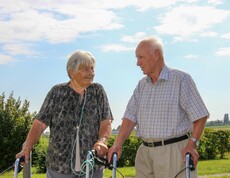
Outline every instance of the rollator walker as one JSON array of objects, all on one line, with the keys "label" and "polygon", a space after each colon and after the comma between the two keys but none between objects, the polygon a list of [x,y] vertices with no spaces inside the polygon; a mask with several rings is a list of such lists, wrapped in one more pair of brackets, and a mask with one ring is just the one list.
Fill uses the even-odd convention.
[{"label": "rollator walker", "polygon": [[[14,178],[18,178],[19,171],[20,172],[23,168],[23,178],[31,178],[31,166],[32,158],[30,153],[30,158],[29,162],[24,165],[22,169],[21,164],[21,163],[25,161],[24,158],[24,157],[17,158],[15,162],[14,169]],[[97,157],[95,153],[94,154],[94,159],[100,163],[104,165],[110,169],[112,169],[112,178],[116,178],[116,171],[117,155],[115,152],[113,155],[113,163],[111,164],[108,163],[106,159]],[[90,163],[87,163],[86,166],[86,178],[90,178]],[[87,159],[90,161],[92,152],[91,154],[91,152],[87,155]]]}]

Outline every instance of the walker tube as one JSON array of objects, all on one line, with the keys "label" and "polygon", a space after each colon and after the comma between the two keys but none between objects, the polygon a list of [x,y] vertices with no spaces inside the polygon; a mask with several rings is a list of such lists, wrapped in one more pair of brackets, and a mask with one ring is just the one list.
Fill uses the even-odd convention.
[{"label": "walker tube", "polygon": [[113,155],[113,165],[112,178],[116,178],[116,167],[117,159],[117,155],[115,152]]},{"label": "walker tube", "polygon": [[14,169],[14,178],[18,178],[18,171],[20,164],[19,166],[20,162],[20,158],[17,158],[15,162]]},{"label": "walker tube", "polygon": [[186,178],[190,178],[190,155],[188,152],[186,155]]},{"label": "walker tube", "polygon": [[91,155],[90,157],[91,153],[89,150],[87,156],[86,170],[86,178],[89,178],[90,171],[89,168],[90,161]]}]

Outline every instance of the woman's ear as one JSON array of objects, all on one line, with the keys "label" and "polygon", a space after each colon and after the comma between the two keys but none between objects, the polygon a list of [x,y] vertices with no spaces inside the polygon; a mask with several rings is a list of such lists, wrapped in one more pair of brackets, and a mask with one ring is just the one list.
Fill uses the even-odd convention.
[{"label": "woman's ear", "polygon": [[68,71],[68,72],[71,79],[73,79],[76,73],[75,71],[71,70]]}]

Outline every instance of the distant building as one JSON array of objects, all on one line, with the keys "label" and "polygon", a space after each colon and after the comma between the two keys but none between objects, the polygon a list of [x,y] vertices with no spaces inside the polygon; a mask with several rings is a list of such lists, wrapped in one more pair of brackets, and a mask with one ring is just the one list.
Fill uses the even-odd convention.
[{"label": "distant building", "polygon": [[224,124],[226,124],[230,123],[229,121],[229,117],[228,113],[224,115]]},{"label": "distant building", "polygon": [[112,130],[112,134],[115,135],[117,135],[119,131],[120,130]]}]

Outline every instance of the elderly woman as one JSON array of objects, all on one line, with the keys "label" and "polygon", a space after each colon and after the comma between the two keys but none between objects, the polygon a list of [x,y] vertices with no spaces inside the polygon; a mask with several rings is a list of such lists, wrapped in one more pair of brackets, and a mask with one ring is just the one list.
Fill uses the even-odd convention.
[{"label": "elderly woman", "polygon": [[[21,152],[16,155],[17,158],[25,155],[25,162],[28,162],[30,152],[33,146],[45,129],[49,126],[50,128],[50,134],[49,143],[46,160],[47,170],[47,178],[81,178],[85,177],[85,170],[81,167],[87,158],[88,151],[95,150],[99,156],[103,156],[107,154],[108,150],[107,143],[111,133],[112,114],[106,94],[101,84],[93,83],[94,75],[95,60],[89,52],[83,51],[75,51],[70,57],[67,63],[67,71],[70,78],[70,82],[56,85],[49,91],[41,108],[33,123]],[[92,173],[93,178],[103,178],[103,166],[95,164]]]}]

